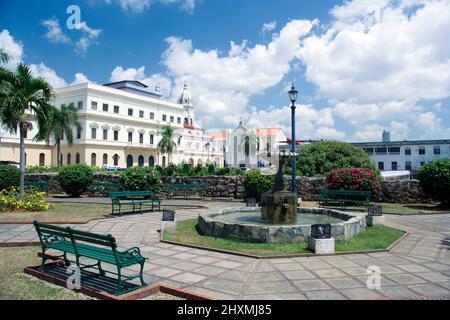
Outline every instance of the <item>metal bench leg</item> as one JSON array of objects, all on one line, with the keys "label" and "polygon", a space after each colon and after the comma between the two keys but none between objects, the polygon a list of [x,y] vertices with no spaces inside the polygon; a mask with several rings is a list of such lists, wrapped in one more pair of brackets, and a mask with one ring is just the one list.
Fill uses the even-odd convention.
[{"label": "metal bench leg", "polygon": [[117,271],[118,279],[116,293],[116,294],[120,294],[121,293],[122,285],[121,269],[119,266],[117,267],[118,273]]},{"label": "metal bench leg", "polygon": [[42,255],[41,266],[39,268],[40,271],[45,271],[45,266],[44,268],[45,264],[46,258],[46,253],[45,255],[46,249],[44,248],[42,248]]},{"label": "metal bench leg", "polygon": [[141,263],[140,271],[140,275],[139,275],[142,286],[143,286],[147,285],[144,280],[143,275],[143,270],[145,262],[145,261]]},{"label": "metal bench leg", "polygon": [[63,256],[66,268],[68,266],[70,266],[70,263],[67,257],[67,254],[68,253],[64,252]]},{"label": "metal bench leg", "polygon": [[105,276],[105,271],[102,269],[101,265],[101,261],[99,260],[97,264],[99,271],[101,276]]}]

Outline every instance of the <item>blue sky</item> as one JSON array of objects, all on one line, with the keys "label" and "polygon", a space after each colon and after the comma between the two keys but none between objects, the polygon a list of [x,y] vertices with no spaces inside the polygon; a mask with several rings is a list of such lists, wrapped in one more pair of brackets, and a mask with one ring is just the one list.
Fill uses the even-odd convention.
[{"label": "blue sky", "polygon": [[[32,66],[33,74],[45,77],[56,86],[85,81],[103,83],[127,78],[140,80],[152,87],[159,85],[167,99],[176,99],[185,80],[189,83],[197,109],[198,123],[208,129],[233,127],[241,119],[250,126],[281,126],[289,133],[290,119],[286,90],[293,80],[301,93],[297,115],[299,136],[306,139],[379,140],[383,129],[389,129],[395,139],[450,138],[450,44],[450,0],[356,0],[348,1],[326,0],[317,1],[301,0],[148,0],[16,1],[2,0],[0,4],[0,47],[8,51],[13,58],[8,67],[13,68],[17,62],[22,61]],[[73,31],[66,27],[67,7],[74,4],[81,9],[81,26]]]}]

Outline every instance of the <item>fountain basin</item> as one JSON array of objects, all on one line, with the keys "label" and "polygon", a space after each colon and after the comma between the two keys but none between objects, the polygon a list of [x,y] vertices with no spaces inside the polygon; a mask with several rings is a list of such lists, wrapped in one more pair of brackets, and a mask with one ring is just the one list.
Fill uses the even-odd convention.
[{"label": "fountain basin", "polygon": [[202,233],[209,236],[247,242],[258,243],[294,243],[307,242],[308,238],[311,234],[311,225],[316,224],[330,223],[331,227],[332,237],[338,240],[347,240],[365,230],[366,223],[365,216],[354,216],[342,211],[322,208],[303,208],[298,210],[298,214],[297,223],[291,224],[268,224],[261,219],[261,208],[226,208],[219,212],[200,214],[198,220],[198,226]]}]

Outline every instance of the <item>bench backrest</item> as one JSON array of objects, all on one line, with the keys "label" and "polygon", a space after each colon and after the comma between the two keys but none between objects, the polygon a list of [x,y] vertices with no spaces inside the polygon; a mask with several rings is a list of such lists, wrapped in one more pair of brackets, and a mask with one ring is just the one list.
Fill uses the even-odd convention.
[{"label": "bench backrest", "polygon": [[154,195],[154,193],[153,192],[149,190],[150,191],[120,191],[110,192],[109,195],[112,198],[127,199],[125,198],[148,197]]},{"label": "bench backrest", "polygon": [[114,250],[118,247],[117,246],[115,238],[111,234],[106,235],[98,234],[90,232],[69,228],[69,232],[71,236],[71,238],[75,245],[80,242],[82,242],[99,245],[99,246],[108,247]]},{"label": "bench backrest", "polygon": [[33,224],[38,234],[39,238],[42,243],[55,242],[66,240],[70,241],[71,239],[69,231],[70,228],[40,223],[34,220]]}]

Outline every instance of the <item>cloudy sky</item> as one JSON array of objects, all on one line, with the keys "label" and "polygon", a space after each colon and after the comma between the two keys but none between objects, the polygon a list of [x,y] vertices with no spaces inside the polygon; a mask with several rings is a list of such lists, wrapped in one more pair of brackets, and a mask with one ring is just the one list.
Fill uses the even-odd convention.
[{"label": "cloudy sky", "polygon": [[[159,86],[167,99],[176,100],[185,81],[189,82],[200,124],[209,129],[235,127],[239,120],[256,127],[284,127],[287,134],[290,129],[290,113],[287,91],[293,81],[300,92],[297,111],[297,134],[303,139],[335,139],[349,141],[379,141],[383,129],[390,130],[393,140],[450,138],[450,0],[160,0],[108,0],[54,1],[30,0],[26,1],[0,0],[0,47],[6,50],[12,58],[7,67],[12,69],[20,60],[30,65],[33,73],[46,78],[56,87],[88,81],[100,84],[125,79],[137,79],[152,87]],[[80,19],[75,28],[68,9],[73,3],[80,8]]]}]

